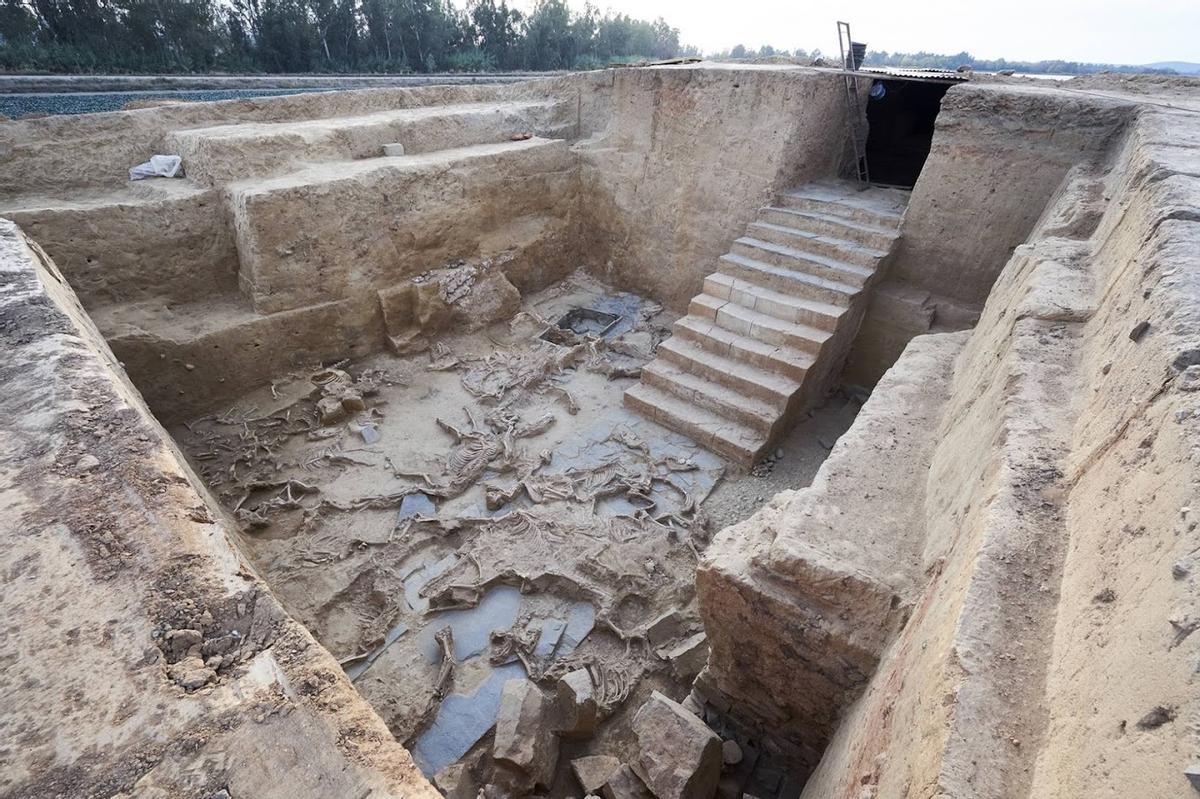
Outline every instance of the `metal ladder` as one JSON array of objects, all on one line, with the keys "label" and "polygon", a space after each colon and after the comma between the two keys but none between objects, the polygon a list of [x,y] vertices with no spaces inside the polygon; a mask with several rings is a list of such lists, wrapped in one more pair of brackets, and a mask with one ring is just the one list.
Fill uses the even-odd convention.
[{"label": "metal ladder", "polygon": [[[848,130],[855,157],[855,163],[858,180],[863,183],[868,183],[870,179],[866,151],[865,137],[860,127],[863,119],[863,113],[857,87],[858,77],[845,73],[844,80],[847,108],[849,119]],[[858,65],[853,61],[850,28],[849,23],[838,21],[837,25],[842,68],[852,72],[858,71]]]}]

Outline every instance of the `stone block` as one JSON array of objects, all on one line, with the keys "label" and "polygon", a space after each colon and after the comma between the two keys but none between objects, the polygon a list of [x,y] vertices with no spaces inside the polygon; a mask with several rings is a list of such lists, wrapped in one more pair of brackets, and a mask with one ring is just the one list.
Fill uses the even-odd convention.
[{"label": "stone block", "polygon": [[466,763],[459,762],[450,765],[440,770],[434,777],[434,782],[437,787],[447,799],[476,799],[477,791],[475,782],[472,778],[469,767]]},{"label": "stone block", "polygon": [[571,738],[586,738],[593,734],[599,719],[599,709],[594,693],[594,688],[590,674],[586,669],[578,669],[567,674],[558,682],[557,688],[554,729],[560,736]]},{"label": "stone block", "polygon": [[685,618],[678,610],[672,610],[664,613],[649,623],[646,630],[646,637],[652,647],[657,648],[685,635],[688,630]]},{"label": "stone block", "polygon": [[503,687],[496,719],[493,756],[496,761],[527,777],[533,784],[548,787],[552,783],[558,756],[558,740],[551,730],[548,715],[550,702],[539,688],[527,680],[510,680]]},{"label": "stone block", "polygon": [[640,751],[632,766],[658,799],[710,799],[716,792],[722,764],[721,739],[697,717],[659,692],[654,692],[636,714],[632,726],[638,739]]},{"label": "stone block", "polygon": [[688,682],[694,680],[704,667],[708,657],[707,635],[701,631],[686,639],[665,652],[666,659],[671,663],[672,672],[681,680]]},{"label": "stone block", "polygon": [[585,793],[592,794],[599,792],[603,788],[622,766],[619,758],[603,755],[596,755],[571,760],[571,766],[574,774]]},{"label": "stone block", "polygon": [[621,765],[600,790],[600,796],[604,799],[654,799],[654,796],[634,771],[627,765]]}]

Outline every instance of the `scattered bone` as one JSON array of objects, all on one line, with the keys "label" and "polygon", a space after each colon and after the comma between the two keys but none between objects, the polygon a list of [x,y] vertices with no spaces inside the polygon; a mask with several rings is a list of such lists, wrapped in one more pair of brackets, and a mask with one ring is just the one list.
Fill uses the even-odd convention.
[{"label": "scattered bone", "polygon": [[449,348],[444,342],[436,342],[431,347],[429,356],[430,361],[427,367],[430,371],[447,371],[455,368],[460,364],[460,360]]},{"label": "scattered bone", "polygon": [[588,671],[591,677],[596,701],[602,712],[610,713],[627,699],[635,685],[634,677],[628,664],[611,664],[596,662],[588,665]]},{"label": "scattered bone", "polygon": [[436,715],[441,699],[445,696],[452,685],[455,660],[454,655],[453,635],[451,627],[445,627],[437,631],[434,638],[439,646],[440,658],[440,664],[438,674],[434,684],[434,690],[426,707],[419,717],[418,728],[422,728],[428,725]]}]

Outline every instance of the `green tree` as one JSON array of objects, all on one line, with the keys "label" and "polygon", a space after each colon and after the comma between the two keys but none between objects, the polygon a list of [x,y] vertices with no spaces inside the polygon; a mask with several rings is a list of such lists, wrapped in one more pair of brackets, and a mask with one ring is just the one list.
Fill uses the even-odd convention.
[{"label": "green tree", "polygon": [[571,14],[564,0],[538,0],[527,21],[525,32],[524,51],[524,67],[535,70],[557,70],[570,68],[578,51],[572,29]]},{"label": "green tree", "polygon": [[471,0],[463,11],[447,0],[0,0],[0,70],[35,69],[58,71],[194,72],[215,70],[285,72],[371,70],[388,72],[401,71],[592,68],[619,60],[673,57],[681,51],[678,31],[661,19],[652,22],[610,13],[602,15],[592,5],[573,13],[564,0],[539,0],[528,17],[508,5],[509,0]]},{"label": "green tree", "polygon": [[521,65],[521,45],[523,17],[519,11],[509,8],[504,0],[497,4],[494,0],[475,0],[470,5],[468,11],[471,28],[470,33],[472,44],[496,68],[507,70],[518,69]]},{"label": "green tree", "polygon": [[38,30],[38,19],[22,0],[4,0],[0,5],[0,38],[4,44],[27,44],[32,43]]}]

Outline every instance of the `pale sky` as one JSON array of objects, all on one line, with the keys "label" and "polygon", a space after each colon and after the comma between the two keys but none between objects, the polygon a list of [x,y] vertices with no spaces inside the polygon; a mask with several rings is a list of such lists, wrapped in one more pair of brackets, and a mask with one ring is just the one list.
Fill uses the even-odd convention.
[{"label": "pale sky", "polygon": [[[849,21],[856,41],[866,41],[871,49],[954,53],[966,50],[976,57],[1031,61],[1055,59],[1093,62],[1139,64],[1170,60],[1200,62],[1200,0],[989,0],[859,0],[835,3],[824,0],[740,0],[717,2],[698,0],[592,0],[597,7],[648,19],[660,16],[680,30],[682,43],[695,45],[707,53],[729,49],[739,43],[753,49],[767,43],[778,49],[819,48],[826,54],[837,52],[836,20]],[[526,10],[533,5],[532,0],[510,0],[510,4]],[[585,0],[567,0],[573,8],[582,8]]]}]

